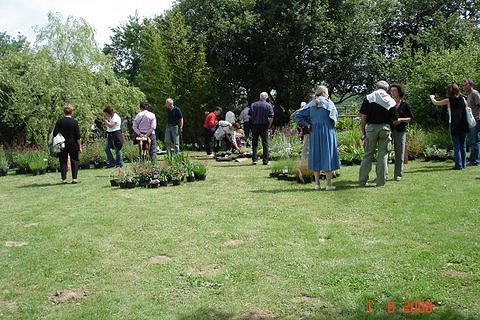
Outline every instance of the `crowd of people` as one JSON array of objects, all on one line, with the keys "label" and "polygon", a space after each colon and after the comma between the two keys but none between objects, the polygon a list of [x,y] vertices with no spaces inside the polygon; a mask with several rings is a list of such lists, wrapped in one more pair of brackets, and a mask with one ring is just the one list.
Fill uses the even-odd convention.
[{"label": "crowd of people", "polygon": [[[376,171],[375,186],[383,186],[388,178],[388,155],[393,141],[394,149],[394,180],[399,181],[403,178],[403,168],[406,157],[406,139],[407,125],[413,118],[412,110],[404,98],[405,93],[403,87],[398,84],[389,85],[385,80],[377,81],[374,91],[365,97],[360,109],[360,129],[364,147],[364,154],[360,165],[358,182],[359,186],[367,186],[374,159],[376,159]],[[262,165],[269,165],[269,130],[273,124],[274,110],[268,100],[268,94],[262,91],[257,102],[244,106],[237,119],[234,106],[230,106],[223,120],[218,119],[222,113],[222,107],[214,107],[205,117],[203,124],[206,155],[212,159],[219,150],[221,143],[231,152],[240,152],[244,145],[249,146],[251,136],[252,158],[252,165],[258,164],[258,143],[262,141]],[[335,190],[332,180],[333,172],[340,168],[335,127],[338,117],[338,111],[329,96],[328,88],[320,85],[315,92],[311,94],[290,117],[299,125],[303,141],[302,158],[307,161],[308,169],[314,172],[315,189],[321,190],[320,175],[323,171],[326,178],[325,190]],[[466,78],[463,83],[467,98],[463,97],[457,84],[452,83],[447,86],[447,98],[438,101],[433,94],[429,97],[434,105],[448,107],[449,129],[454,151],[455,170],[464,169],[467,165],[476,166],[480,164],[480,93],[474,89],[472,80]],[[79,154],[82,150],[79,125],[73,117],[73,105],[67,104],[64,108],[64,116],[56,122],[53,134],[61,133],[65,139],[65,147],[59,154],[62,183],[67,183],[68,160],[70,160],[73,184],[78,183]],[[145,100],[139,104],[140,111],[135,116],[132,126],[135,136],[134,143],[138,144],[140,158],[154,161],[157,153],[156,138],[157,121],[149,102]],[[107,137],[105,145],[105,151],[108,167],[123,167],[122,147],[124,143],[124,137],[121,129],[122,119],[111,106],[107,106],[103,111]],[[182,111],[174,103],[173,99],[168,98],[165,102],[167,124],[164,141],[167,152],[180,153],[180,138],[184,124]],[[470,143],[470,159],[466,158],[466,138],[468,134]],[[466,120],[470,111],[477,122],[472,125]],[[115,149],[115,157],[111,153]]]}]

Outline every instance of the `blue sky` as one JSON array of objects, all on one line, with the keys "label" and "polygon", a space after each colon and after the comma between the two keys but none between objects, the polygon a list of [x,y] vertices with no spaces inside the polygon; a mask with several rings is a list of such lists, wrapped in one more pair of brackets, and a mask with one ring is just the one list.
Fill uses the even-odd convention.
[{"label": "blue sky", "polygon": [[19,33],[27,37],[30,42],[34,41],[34,26],[45,26],[47,22],[47,13],[50,11],[61,13],[64,19],[70,15],[84,18],[95,30],[95,38],[100,46],[110,42],[109,38],[111,34],[110,28],[116,27],[127,20],[129,15],[134,15],[136,10],[141,17],[151,17],[155,15],[163,14],[165,10],[170,9],[174,0],[0,0],[0,32],[7,32],[10,36],[15,36]]}]

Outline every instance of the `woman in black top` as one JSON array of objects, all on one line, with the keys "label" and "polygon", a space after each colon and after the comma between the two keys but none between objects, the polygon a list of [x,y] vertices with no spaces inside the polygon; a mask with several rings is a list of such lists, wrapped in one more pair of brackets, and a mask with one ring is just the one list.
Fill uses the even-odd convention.
[{"label": "woman in black top", "polygon": [[403,175],[403,167],[405,155],[406,135],[408,123],[412,120],[413,116],[409,104],[403,100],[404,94],[403,87],[399,84],[392,84],[389,89],[390,94],[396,103],[396,108],[398,115],[398,120],[393,121],[392,130],[392,135],[394,146],[395,155],[394,162],[395,160],[394,171],[394,177],[396,181],[400,181]]},{"label": "woman in black top", "polygon": [[65,148],[60,152],[59,157],[61,172],[62,183],[67,183],[67,164],[68,158],[70,155],[70,159],[72,174],[72,183],[74,184],[78,183],[77,177],[79,164],[79,154],[82,150],[80,139],[80,131],[78,123],[75,119],[72,118],[73,106],[67,103],[64,108],[64,116],[56,122],[55,128],[53,134],[54,137],[59,133],[61,133],[65,139]]},{"label": "woman in black top", "polygon": [[432,103],[438,106],[448,105],[448,107],[450,122],[450,132],[454,150],[454,155],[455,167],[452,169],[459,170],[466,167],[466,135],[469,130],[466,115],[466,106],[465,99],[461,96],[459,88],[457,84],[453,83],[448,85],[447,90],[447,96],[449,97],[439,101],[435,100],[434,95],[430,95]]}]

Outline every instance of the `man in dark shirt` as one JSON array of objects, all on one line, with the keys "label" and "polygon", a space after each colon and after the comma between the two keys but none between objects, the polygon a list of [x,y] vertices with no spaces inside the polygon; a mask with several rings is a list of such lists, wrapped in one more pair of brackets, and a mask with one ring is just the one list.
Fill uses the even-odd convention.
[{"label": "man in dark shirt", "polygon": [[371,169],[375,151],[378,147],[376,170],[376,186],[383,186],[386,180],[388,148],[391,140],[391,123],[398,118],[397,112],[395,107],[396,103],[393,99],[387,92],[389,86],[387,82],[382,80],[377,82],[375,91],[366,96],[360,110],[362,139],[364,139],[364,153],[359,172],[359,185],[364,187],[367,183],[369,174]]},{"label": "man in dark shirt", "polygon": [[260,100],[252,104],[249,112],[251,129],[252,133],[252,164],[256,165],[258,157],[257,155],[258,141],[260,136],[262,140],[263,153],[262,158],[264,165],[268,165],[269,161],[269,150],[268,129],[271,125],[273,121],[274,112],[272,107],[267,101],[268,95],[265,91],[260,94]]},{"label": "man in dark shirt", "polygon": [[180,149],[179,144],[180,146],[180,134],[183,130],[183,116],[181,111],[178,107],[174,106],[174,101],[170,98],[168,98],[165,105],[167,109],[167,126],[165,132],[165,137],[164,141],[167,152],[171,152],[171,145],[174,144],[174,149],[173,153],[175,154],[179,153]]}]

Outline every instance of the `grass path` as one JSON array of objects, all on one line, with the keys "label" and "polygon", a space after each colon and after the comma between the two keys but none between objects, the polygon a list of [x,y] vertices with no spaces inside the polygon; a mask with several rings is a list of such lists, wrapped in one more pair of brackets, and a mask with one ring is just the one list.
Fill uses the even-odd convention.
[{"label": "grass path", "polygon": [[[79,185],[59,185],[59,174],[51,173],[43,176],[9,175],[0,179],[0,319],[406,319],[480,319],[480,256],[479,252],[480,168],[476,167],[460,171],[450,171],[451,163],[409,162],[402,182],[389,182],[382,188],[357,188],[358,166],[341,168],[341,177],[334,180],[337,191],[314,191],[312,186],[268,178],[269,167],[209,160],[207,180],[168,188],[124,190],[109,188],[109,170],[84,170],[79,173]],[[404,301],[433,301],[434,314],[411,316],[401,311]],[[387,313],[388,302],[396,304],[395,313]],[[371,313],[366,312],[370,301]]]}]

